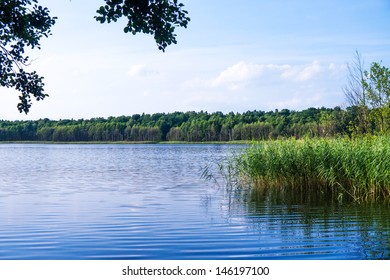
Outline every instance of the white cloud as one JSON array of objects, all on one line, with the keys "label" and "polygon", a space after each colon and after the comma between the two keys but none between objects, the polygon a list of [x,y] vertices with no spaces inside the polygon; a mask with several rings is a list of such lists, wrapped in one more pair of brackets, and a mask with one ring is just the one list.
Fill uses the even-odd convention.
[{"label": "white cloud", "polygon": [[209,71],[186,81],[182,85],[182,92],[186,93],[181,103],[183,107],[213,111],[223,108],[227,111],[239,111],[253,109],[272,110],[276,108],[281,109],[286,108],[296,110],[304,109],[310,107],[333,107],[341,104],[340,100],[344,100],[341,89],[344,78],[343,73],[335,75],[343,67],[338,62],[332,63],[313,59],[309,61],[298,63],[267,63],[243,62],[233,63],[229,66],[220,70]]},{"label": "white cloud", "polygon": [[328,67],[329,70],[332,71],[336,69],[336,65],[334,63],[330,63]]},{"label": "white cloud", "polygon": [[322,67],[318,61],[313,61],[311,64],[307,65],[300,65],[290,66],[285,69],[284,70],[281,74],[281,77],[287,79],[295,81],[306,81],[312,78],[318,74],[322,71]]},{"label": "white cloud", "polygon": [[[306,82],[315,77],[323,71],[321,64],[317,61],[307,64],[292,65],[286,64],[259,64],[241,61],[223,70],[216,78],[204,79],[198,77],[184,83],[184,87],[218,88],[216,87],[226,88],[230,90],[241,90],[245,88],[250,84],[255,82],[264,84],[265,83],[275,83],[292,81],[295,82]],[[330,67],[327,71],[333,71]]]},{"label": "white cloud", "polygon": [[315,107],[320,107],[321,102],[324,97],[323,97],[321,93],[317,93],[313,94],[313,92],[309,91],[304,91],[299,94],[294,94],[290,97],[286,96],[281,100],[275,100],[271,101],[268,105],[272,108],[278,108],[282,109],[287,108],[294,109],[298,108],[298,109],[302,108]]},{"label": "white cloud", "polygon": [[330,63],[328,67],[328,68],[330,75],[337,76],[341,75],[345,76],[347,68],[347,64],[337,65],[334,63]]},{"label": "white cloud", "polygon": [[149,77],[154,76],[159,74],[159,72],[153,69],[152,69],[144,64],[135,64],[137,65],[132,65],[128,71],[127,70],[127,75],[130,77]]},{"label": "white cloud", "polygon": [[242,61],[230,67],[229,67],[220,73],[218,77],[212,81],[212,86],[218,86],[225,85],[230,89],[235,90],[245,86],[246,83],[256,78],[262,74],[264,66],[259,64],[249,63]]}]

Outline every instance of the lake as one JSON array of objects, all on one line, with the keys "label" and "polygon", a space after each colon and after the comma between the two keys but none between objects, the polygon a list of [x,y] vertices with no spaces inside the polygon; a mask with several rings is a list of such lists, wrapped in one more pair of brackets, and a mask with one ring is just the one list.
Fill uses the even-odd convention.
[{"label": "lake", "polygon": [[226,188],[217,171],[214,171],[217,183],[200,178],[203,168],[211,163],[212,167],[232,153],[240,150],[245,146],[235,145],[125,145],[11,144],[0,144],[0,259],[44,260],[53,259],[225,259],[390,259],[390,208],[388,204],[338,204],[327,201],[307,203],[298,203],[268,198],[256,193],[240,194]]}]

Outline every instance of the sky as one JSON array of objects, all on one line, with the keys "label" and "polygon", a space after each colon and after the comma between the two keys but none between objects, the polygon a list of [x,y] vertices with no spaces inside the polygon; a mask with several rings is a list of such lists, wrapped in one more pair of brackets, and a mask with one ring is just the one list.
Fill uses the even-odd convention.
[{"label": "sky", "polygon": [[25,70],[34,71],[45,77],[45,91],[50,96],[42,101],[34,102],[28,115],[17,111],[18,92],[0,87],[0,120],[21,120],[47,118],[55,120],[117,116],[147,113],[166,113],[178,111],[243,112],[250,110],[268,111],[278,109],[302,110],[311,107],[323,107],[348,106],[342,89],[346,83],[347,73],[347,63],[351,63],[356,49],[362,55],[367,69],[374,60],[390,68],[390,0],[326,0],[321,1],[305,0],[182,0],[191,19],[187,29],[176,29],[178,45],[168,46],[165,53],[158,50],[152,36],[141,34],[133,35],[122,32],[126,21],[108,24],[101,24],[95,21],[94,17],[103,0],[40,0],[39,4],[49,8],[51,15],[58,17],[51,36],[41,40],[41,49],[28,52],[33,62]]}]

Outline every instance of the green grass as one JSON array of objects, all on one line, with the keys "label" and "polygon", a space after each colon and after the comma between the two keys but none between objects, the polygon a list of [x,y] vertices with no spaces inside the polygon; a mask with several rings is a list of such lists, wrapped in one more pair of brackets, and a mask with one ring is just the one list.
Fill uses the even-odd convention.
[{"label": "green grass", "polygon": [[229,172],[233,171],[235,179],[239,181],[241,186],[248,186],[255,189],[287,191],[298,193],[313,194],[326,194],[339,200],[350,198],[356,201],[374,200],[386,198],[390,198],[390,136],[370,136],[351,140],[346,138],[338,139],[318,139],[265,141],[254,144],[239,155],[234,156],[228,165]]}]

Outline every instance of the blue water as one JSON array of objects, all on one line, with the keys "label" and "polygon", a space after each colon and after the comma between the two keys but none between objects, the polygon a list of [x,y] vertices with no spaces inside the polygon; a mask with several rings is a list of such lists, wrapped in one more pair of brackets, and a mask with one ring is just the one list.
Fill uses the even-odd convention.
[{"label": "blue water", "polygon": [[299,203],[285,203],[262,198],[256,194],[240,195],[227,190],[215,170],[216,182],[201,179],[202,169],[209,164],[214,166],[232,152],[241,150],[244,146],[218,145],[55,145],[34,144],[0,144],[0,259],[227,259],[388,259],[390,255],[390,207],[386,205],[337,205],[326,202],[313,204]]}]

